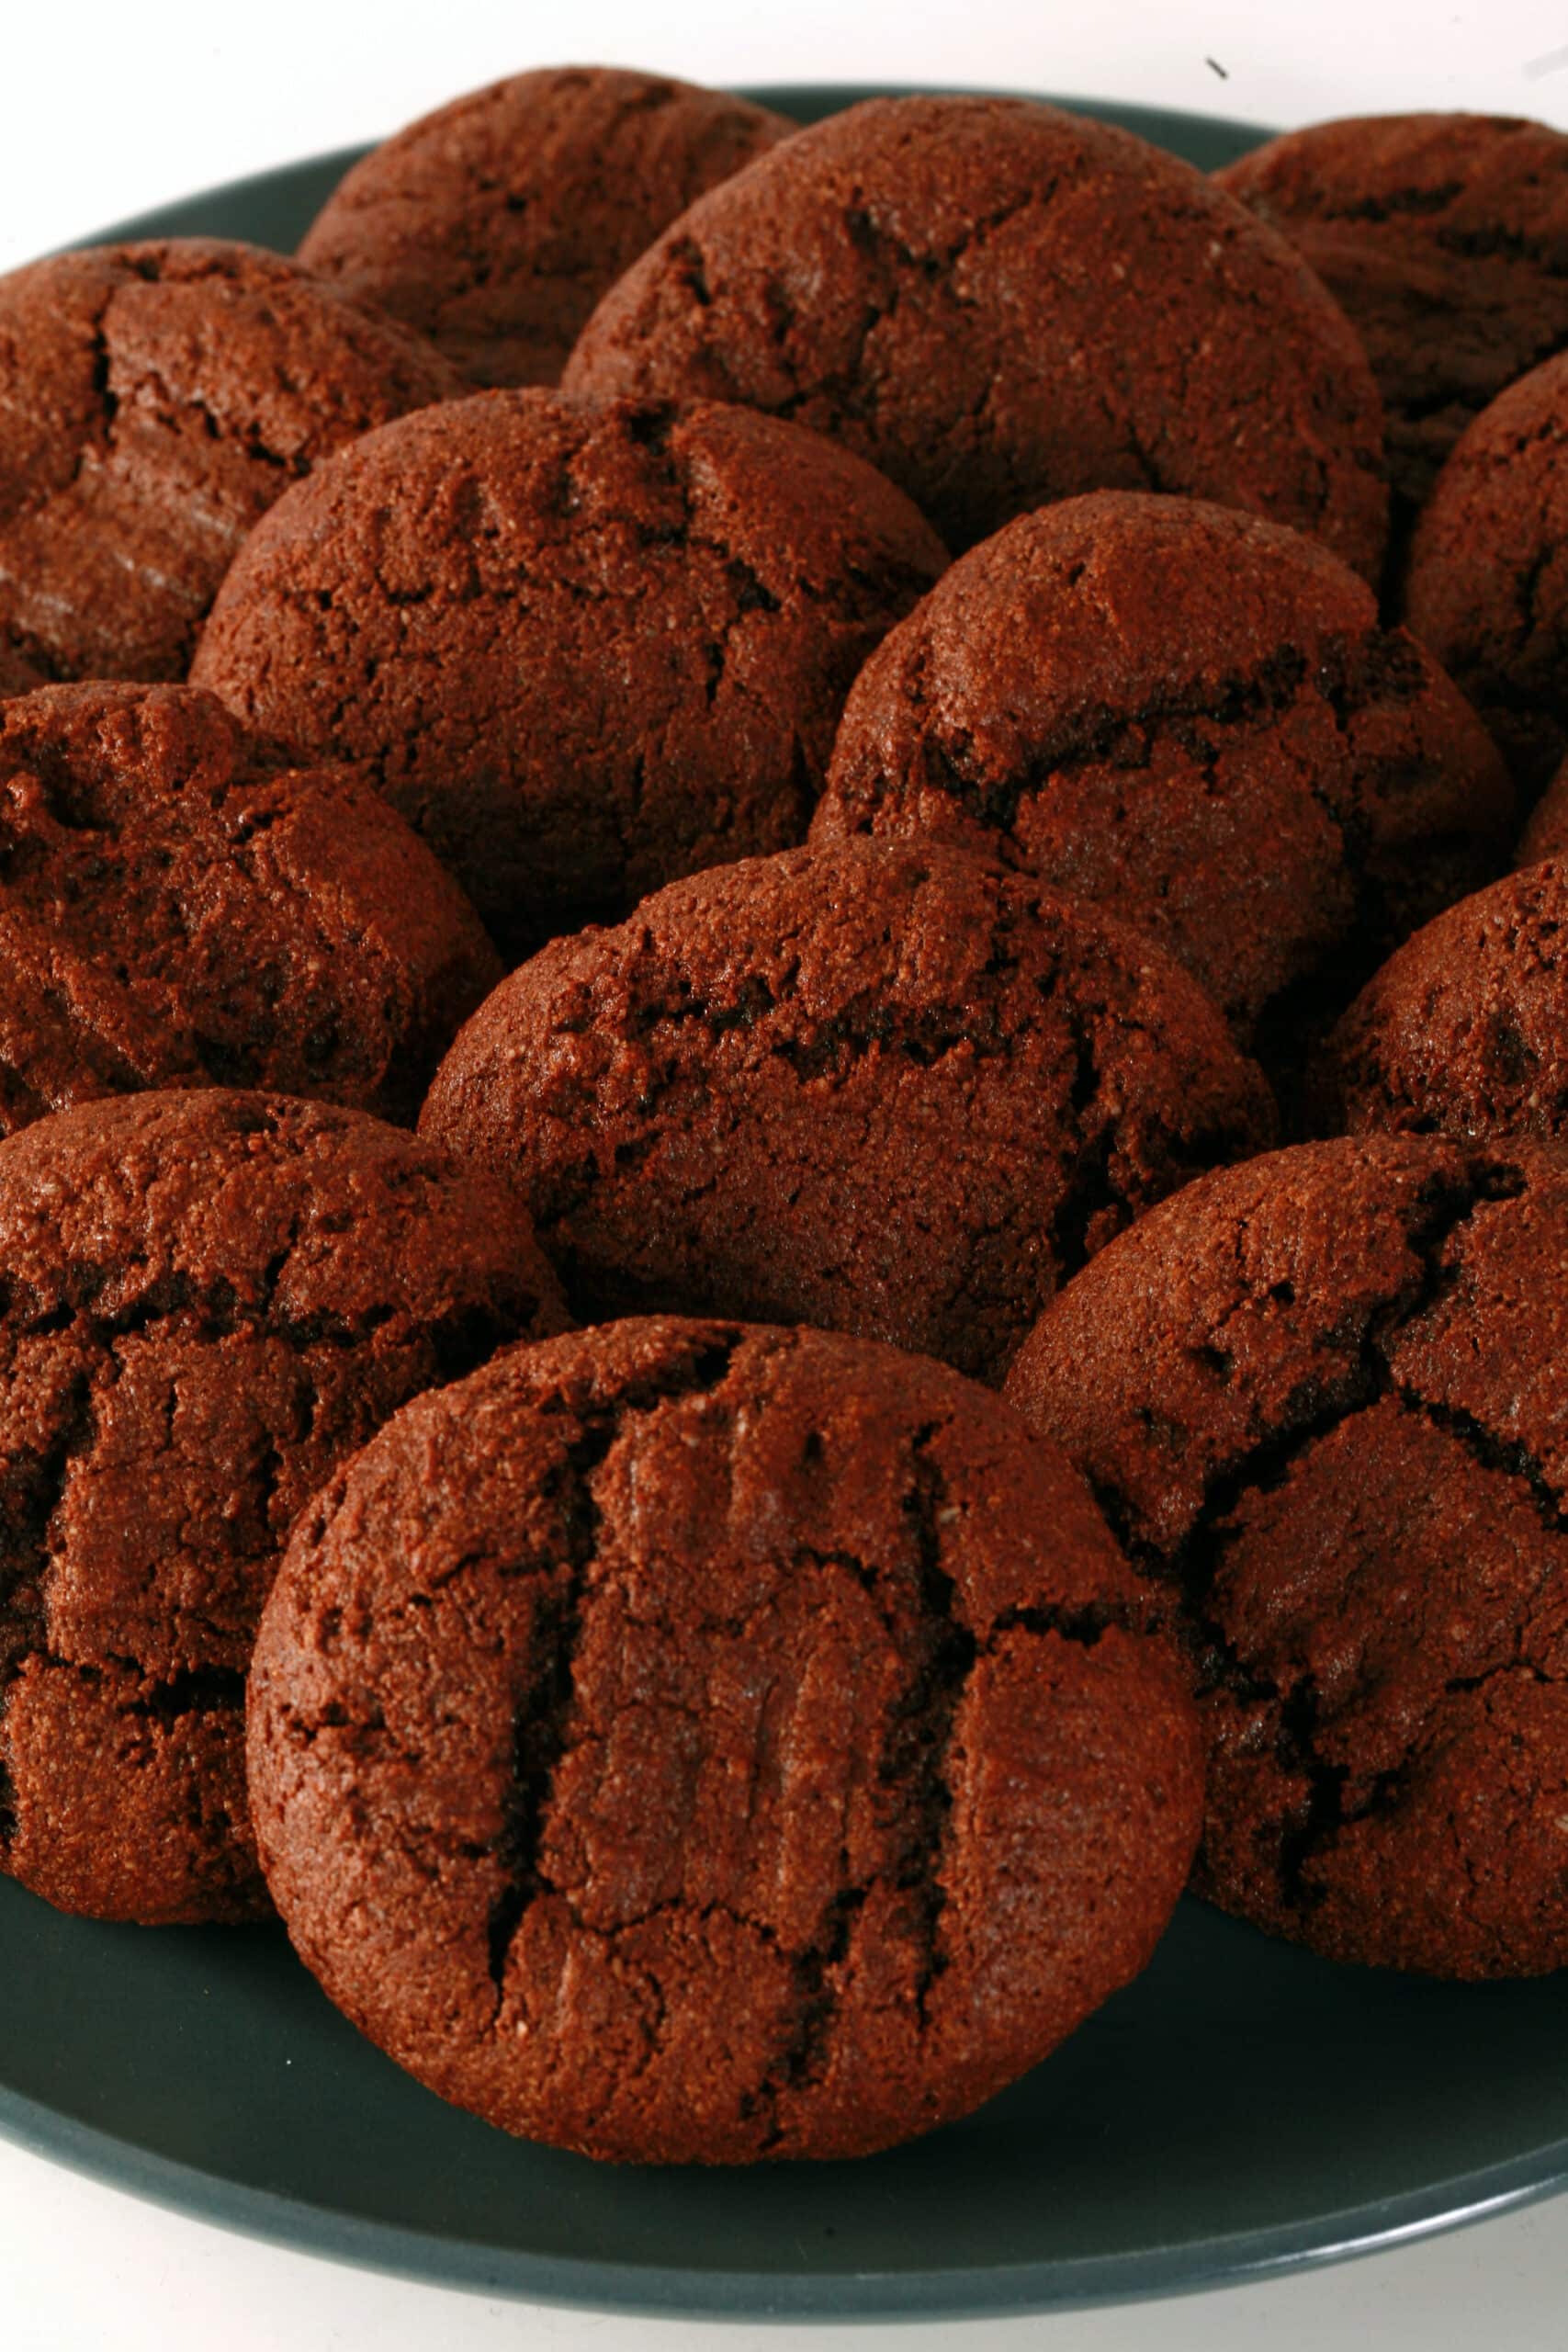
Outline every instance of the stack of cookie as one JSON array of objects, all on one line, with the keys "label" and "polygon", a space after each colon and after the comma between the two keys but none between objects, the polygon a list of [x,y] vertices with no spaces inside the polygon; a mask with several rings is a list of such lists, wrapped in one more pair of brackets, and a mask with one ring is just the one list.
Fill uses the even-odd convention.
[{"label": "stack of cookie", "polygon": [[41,262],[0,293],[0,1867],[62,1907],[142,1923],[282,1917],[345,2013],[427,2085],[510,2129],[609,2158],[672,2162],[862,2154],[961,2114],[1034,2063],[1146,1962],[1183,1885],[1334,1959],[1484,1978],[1568,1962],[1568,141],[1535,126],[1423,117],[1296,133],[1212,181],[1124,133],[1021,100],[872,101],[803,130],[747,103],[628,72],[527,74],[422,121],[351,171],[293,260],[196,240]]}]

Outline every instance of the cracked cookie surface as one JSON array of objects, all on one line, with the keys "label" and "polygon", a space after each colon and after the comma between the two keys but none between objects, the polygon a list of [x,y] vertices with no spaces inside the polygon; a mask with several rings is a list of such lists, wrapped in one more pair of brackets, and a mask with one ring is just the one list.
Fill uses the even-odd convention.
[{"label": "cracked cookie surface", "polygon": [[920,845],[852,843],[836,851],[793,850],[671,884],[617,929],[555,942],[502,983],[466,1026],[437,1074],[421,1117],[422,1132],[515,1180],[580,1315],[703,1310],[821,1325],[931,1353],[995,1381],[1050,1293],[1121,1227],[1202,1169],[1266,1147],[1275,1132],[1269,1089],[1201,989],[1155,945],[1097,910],[957,852]]},{"label": "cracked cookie surface", "polygon": [[1328,121],[1270,141],[1214,175],[1216,183],[1290,239],[1341,306],[1362,339],[1382,398],[1391,481],[1398,503],[1411,519],[1424,503],[1449,451],[1472,418],[1506,386],[1568,344],[1568,137],[1541,122],[1461,113],[1419,113]]},{"label": "cracked cookie surface", "polygon": [[0,1134],[90,1097],[172,1085],[262,1085],[411,1121],[434,1065],[458,1026],[502,974],[500,961],[460,888],[363,777],[347,768],[299,770],[245,736],[215,698],[184,686],[93,684],[49,687],[0,704],[0,949],[6,973],[0,1019]]},{"label": "cracked cookie surface", "polygon": [[505,1340],[561,1329],[565,1310],[519,1206],[502,1187],[402,1132],[355,1113],[254,1091],[150,1093],[66,1111],[0,1143],[0,1868],[63,1909],[148,1922],[250,1917],[265,1908],[243,1793],[243,1679],[259,1610],[296,1513],[343,1460],[416,1390],[468,1371]]},{"label": "cracked cookie surface", "polygon": [[553,384],[597,299],[688,203],[795,130],[794,123],[741,97],[647,74],[598,66],[532,71],[466,95],[408,127],[355,164],[330,197],[300,244],[299,259],[358,300],[386,311],[431,339],[475,386]]},{"label": "cracked cookie surface", "polygon": [[608,292],[583,331],[562,379],[571,390],[742,401],[841,438],[908,491],[957,550],[1044,502],[1106,486],[1211,497],[1314,532],[1370,577],[1381,563],[1386,519],[1380,400],[1355,333],[1292,249],[1190,167],[1121,130],[1025,100],[919,96],[867,102],[798,133],[691,207]]},{"label": "cracked cookie surface", "polygon": [[844,695],[867,653],[944,569],[945,550],[907,499],[863,462],[816,435],[739,408],[600,404],[528,390],[475,394],[371,435],[283,497],[252,537],[219,595],[193,673],[253,725],[306,754],[366,761],[385,794],[465,884],[503,951],[521,956],[551,933],[621,915],[647,891],[679,875],[801,839],[821,784]]},{"label": "cracked cookie surface", "polygon": [[637,1320],[505,1353],[477,1375],[399,1414],[302,1518],[262,1623],[250,1684],[249,1765],[259,1838],[271,1886],[297,1946],[342,2009],[427,2086],[510,2130],[613,2160],[728,2162],[867,2153],[964,2113],[1040,2058],[1145,1961],[1182,1884],[1201,1806],[1198,1738],[1181,1683],[1080,1480],[989,1395],[932,1363],[831,1334],[672,1319]]},{"label": "cracked cookie surface", "polygon": [[1193,971],[1245,1035],[1281,1037],[1342,1006],[1398,938],[1502,862],[1513,808],[1506,780],[1484,729],[1436,664],[1404,630],[1383,628],[1363,582],[1304,537],[1204,503],[1109,492],[1063,503],[1017,521],[959,561],[870,659],[849,696],[811,840],[919,835],[988,853],[1136,922]]},{"label": "cracked cookie surface", "polygon": [[1186,1633],[1210,1747],[1209,1795],[1196,1883],[1223,1906],[1335,1958],[1472,1978],[1539,1973],[1568,1963],[1568,1424],[1561,1369],[1568,1337],[1568,1159],[1539,1145],[1386,1136],[1305,1145],[1200,1181],[1122,1237],[1050,1306],[1017,1360],[1006,1393],[1035,1430],[1065,1448]]},{"label": "cracked cookie surface", "polygon": [[1568,749],[1568,352],[1530,371],[1496,398],[1466,430],[1445,464],[1413,538],[1404,593],[1404,616],[1474,705],[1504,752],[1526,805],[1540,797]]},{"label": "cracked cookie surface", "polygon": [[1560,854],[1524,867],[1450,908],[1404,943],[1358,997],[1328,1040],[1314,1082],[1325,1126],[1447,1133],[1462,1138],[1516,1135],[1568,1141],[1568,856]]},{"label": "cracked cookie surface", "polygon": [[37,682],[86,677],[175,680],[185,676],[205,613],[243,537],[288,484],[367,428],[463,390],[462,379],[438,352],[393,321],[366,311],[292,262],[243,243],[193,239],[105,247],[54,256],[0,278],[0,679],[13,663]]}]

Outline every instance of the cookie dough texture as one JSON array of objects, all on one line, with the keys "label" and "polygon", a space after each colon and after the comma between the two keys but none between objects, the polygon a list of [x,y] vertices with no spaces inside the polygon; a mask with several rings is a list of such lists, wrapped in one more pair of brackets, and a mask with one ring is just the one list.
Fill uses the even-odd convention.
[{"label": "cookie dough texture", "polygon": [[1097,487],[1148,489],[1213,498],[1315,533],[1357,569],[1376,574],[1387,521],[1379,397],[1354,332],[1292,248],[1191,168],[1124,132],[1029,101],[919,96],[867,102],[805,130],[691,207],[610,290],[584,329],[563,380],[577,392],[720,398],[771,411],[842,439],[907,489],[956,550],[987,536],[1018,513]]},{"label": "cookie dough texture", "polygon": [[0,1134],[89,1097],[171,1085],[262,1085],[412,1120],[434,1065],[462,1021],[501,976],[500,961],[459,888],[363,777],[345,768],[299,771],[245,738],[221,705],[197,689],[96,683],[48,687],[0,706]]},{"label": "cookie dough texture", "polygon": [[1324,1119],[1352,1130],[1393,1128],[1483,1138],[1513,1134],[1568,1141],[1568,857],[1560,854],[1519,870],[1454,906],[1406,942],[1360,994],[1330,1039],[1319,1081]]},{"label": "cookie dough texture", "polygon": [[151,1923],[251,1917],[266,1906],[246,1814],[243,1743],[243,1679],[258,1612],[295,1515],[340,1463],[415,1390],[469,1371],[504,1340],[562,1328],[560,1298],[516,1204],[500,1186],[400,1132],[360,1114],[261,1092],[146,1093],[65,1111],[0,1146],[0,1869],[64,1909]]},{"label": "cookie dough texture", "polygon": [[1061,889],[1098,899],[1145,928],[1193,972],[1245,1035],[1300,1023],[1346,1001],[1400,937],[1503,863],[1513,812],[1509,786],[1488,735],[1431,657],[1404,630],[1384,628],[1366,584],[1303,536],[1202,502],[1107,492],[1065,502],[1019,520],[964,557],[870,659],[849,696],[812,842],[922,836],[991,854]]},{"label": "cookie dough texture", "polygon": [[249,722],[310,758],[355,758],[467,887],[500,944],[515,957],[554,933],[624,914],[643,894],[678,875],[799,840],[819,790],[845,694],[866,655],[943,570],[945,551],[908,501],[865,464],[815,435],[741,409],[586,402],[529,390],[491,392],[427,411],[367,438],[288,493],[252,537],[222,587],[193,673]]},{"label": "cookie dough texture", "polygon": [[1561,1371],[1568,1333],[1568,1162],[1533,1144],[1463,1145],[1435,1137],[1369,1136],[1307,1145],[1202,1179],[1135,1226],[1052,1304],[1016,1363],[1007,1393],[1027,1419],[1082,1467],[1136,1562],[1180,1604],[1195,1662],[1210,1752],[1208,1810],[1196,1884],[1224,1906],[1331,1957],[1470,1978],[1535,1974],[1568,1962],[1568,1408]]},{"label": "cookie dough texture", "polygon": [[91,677],[173,680],[185,676],[205,612],[242,539],[287,486],[365,430],[464,388],[442,355],[394,322],[370,315],[292,262],[242,243],[193,239],[106,247],[51,257],[0,278],[0,684],[7,663],[24,665],[24,682]]},{"label": "cookie dough texture", "polygon": [[1421,113],[1331,120],[1275,139],[1217,173],[1217,183],[1293,243],[1343,309],[1361,338],[1382,396],[1391,485],[1407,514],[1422,506],[1450,450],[1472,418],[1510,383],[1568,344],[1568,137],[1542,123],[1463,113]]},{"label": "cookie dough texture", "polygon": [[618,929],[555,942],[506,979],[468,1024],[442,1066],[420,1119],[423,1133],[514,1180],[583,1319],[650,1308],[706,1310],[826,1326],[930,1353],[996,1380],[1046,1297],[1121,1227],[1204,1168],[1265,1148],[1274,1136],[1268,1088],[1198,987],[1156,947],[1097,910],[950,850],[867,843],[745,862],[667,887]]},{"label": "cookie dough texture", "polygon": [[1568,752],[1568,352],[1537,368],[1497,397],[1464,433],[1443,469],[1412,542],[1404,601],[1404,617],[1473,703],[1502,748],[1526,804],[1540,795]]},{"label": "cookie dough texture", "polygon": [[1146,1960],[1184,1879],[1201,1806],[1199,1748],[1185,1694],[1080,1481],[987,1394],[933,1363],[837,1335],[650,1319],[521,1350],[399,1415],[302,1519],[265,1617],[250,1683],[249,1771],[267,1877],[297,1947],[345,2013],[429,2086],[509,2130],[611,2159],[676,2162],[860,2154],[962,2114],[1034,2063]]},{"label": "cookie dough texture", "polygon": [[793,130],[787,119],[739,97],[640,72],[573,66],[526,73],[467,95],[411,125],[351,168],[305,236],[299,259],[361,302],[383,309],[434,341],[473,385],[554,384],[579,332],[608,286],[689,203]]}]

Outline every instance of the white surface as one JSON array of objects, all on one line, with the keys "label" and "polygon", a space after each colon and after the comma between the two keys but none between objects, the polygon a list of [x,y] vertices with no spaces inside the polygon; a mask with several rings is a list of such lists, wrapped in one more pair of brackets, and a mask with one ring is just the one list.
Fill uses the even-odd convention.
[{"label": "white surface", "polygon": [[[682,0],[678,10],[582,0],[572,9],[382,0],[373,9],[295,0],[241,9],[219,0],[149,0],[139,7],[20,6],[3,10],[6,134],[0,143],[0,268],[197,187],[386,130],[464,88],[527,65],[572,59],[638,63],[713,82],[888,79],[1091,93],[1290,125],[1327,114],[1430,106],[1531,113],[1568,126],[1568,12],[1546,0],[1452,8],[1428,0],[1319,0],[1285,8],[1256,0],[1112,0],[1101,6],[1031,5],[1029,0],[885,0],[852,10],[836,0],[749,11],[730,0]],[[0,2344],[9,2352],[114,2344],[117,2352],[321,2352],[374,2343],[378,2352],[474,2352],[523,2343],[558,2352],[675,2352],[694,2335],[689,2326],[535,2310],[403,2284],[250,2243],[135,2203],[0,2143]],[[1560,2352],[1567,2336],[1568,2199],[1379,2256],[1260,2286],[1120,2311],[943,2327],[942,2352],[1244,2352],[1378,2344],[1382,2352],[1469,2352],[1479,2342],[1517,2352]],[[807,2339],[815,2352],[887,2352],[908,2330],[721,2328],[701,2331],[702,2352],[771,2352]]]},{"label": "white surface", "polygon": [[638,64],[716,83],[889,79],[1099,94],[1291,125],[1332,113],[1437,106],[1535,114],[1568,125],[1568,13],[1554,0],[1514,0],[1458,7],[1427,0],[1101,0],[1097,6],[1055,0],[881,0],[856,7],[830,0],[749,8],[734,0],[581,0],[570,9],[477,0],[378,0],[374,6],[322,0],[269,0],[259,9],[197,0],[69,7],[15,0],[0,9],[7,119],[0,151],[0,268],[200,186],[387,131],[459,91],[531,64],[573,60]]}]

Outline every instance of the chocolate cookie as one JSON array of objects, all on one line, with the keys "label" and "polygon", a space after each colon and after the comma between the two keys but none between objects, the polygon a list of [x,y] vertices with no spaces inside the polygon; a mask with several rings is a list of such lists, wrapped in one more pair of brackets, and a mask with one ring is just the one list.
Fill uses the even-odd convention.
[{"label": "chocolate cookie", "polygon": [[1216,182],[1292,243],[1338,301],[1362,339],[1382,397],[1391,484],[1408,518],[1423,505],[1448,452],[1473,416],[1508,384],[1568,343],[1568,137],[1542,123],[1462,113],[1421,113],[1327,121],[1278,138],[1219,171]]},{"label": "chocolate cookie", "polygon": [[1533,1145],[1467,1146],[1433,1137],[1367,1136],[1302,1147],[1200,1180],[1121,1237],[1049,1307],[1015,1363],[1007,1394],[1041,1434],[1066,1446],[1138,1560],[1185,1616],[1211,1749],[1208,1807],[1197,1885],[1224,1906],[1332,1957],[1463,1977],[1533,1974],[1568,1964],[1568,1395],[1561,1373],[1568,1335],[1568,1159]]},{"label": "chocolate cookie", "polygon": [[66,1910],[147,1922],[249,1917],[265,1906],[244,1803],[243,1679],[261,1605],[295,1515],[333,1469],[414,1391],[468,1371],[503,1340],[561,1328],[561,1304],[519,1207],[502,1187],[409,1136],[355,1113],[264,1093],[215,1091],[143,1095],[67,1110],[0,1145],[0,1869]]},{"label": "chocolate cookie", "polygon": [[165,680],[184,676],[204,614],[242,538],[288,483],[368,427],[462,390],[462,380],[440,354],[392,321],[372,316],[293,263],[247,245],[196,238],[60,254],[0,278],[0,661],[25,664],[22,681],[96,676]]},{"label": "chocolate cookie", "polygon": [[412,1119],[434,1065],[461,1022],[501,976],[502,966],[464,895],[417,837],[352,769],[298,770],[250,742],[215,698],[189,687],[107,684],[52,686],[0,705],[0,1135],[73,1101],[174,1084],[266,1086]]},{"label": "chocolate cookie", "polygon": [[1386,522],[1378,394],[1354,333],[1291,247],[1186,164],[1117,130],[1028,101],[921,96],[864,103],[801,132],[693,205],[607,294],[581,336],[563,381],[580,393],[716,397],[777,412],[844,440],[908,492],[957,549],[1046,501],[1106,486],[1185,492],[1259,512],[1316,534],[1369,575],[1380,566]]},{"label": "chocolate cookie", "polygon": [[1568,856],[1560,855],[1517,871],[1447,910],[1404,944],[1363,990],[1331,1036],[1318,1080],[1324,1121],[1353,1130],[1389,1128],[1475,1138],[1517,1135],[1568,1140]]},{"label": "chocolate cookie", "polygon": [[306,234],[299,259],[361,301],[378,306],[430,337],[474,385],[553,384],[595,302],[615,278],[690,202],[793,130],[793,123],[739,97],[643,73],[581,66],[530,72],[467,95],[412,124],[353,166]]},{"label": "chocolate cookie", "polygon": [[1529,820],[1518,844],[1517,862],[1522,867],[1568,849],[1568,759],[1556,770]]},{"label": "chocolate cookie", "polygon": [[1135,1588],[1078,1479],[990,1396],[930,1362],[819,1332],[653,1319],[517,1351],[398,1416],[303,1517],[264,1618],[250,1683],[249,1766],[268,1882],[298,1948],[345,2013],[430,2087],[504,2128],[611,2160],[726,2162],[868,2153],[965,2112],[1042,2057],[1147,1959],[1185,1878],[1201,1803],[1196,1726],[1164,1646],[1142,1634]]},{"label": "chocolate cookie", "polygon": [[421,1132],[513,1178],[582,1317],[655,1308],[807,1322],[922,1351],[997,1380],[1046,1296],[1121,1227],[1203,1168],[1263,1148],[1274,1131],[1269,1090],[1201,990],[1156,946],[1090,908],[943,849],[864,843],[746,862],[669,886],[617,930],[557,941],[504,981],[468,1024],[435,1076]]},{"label": "chocolate cookie", "polygon": [[1203,503],[1110,492],[1064,503],[1020,520],[964,558],[869,661],[850,695],[811,839],[825,844],[859,833],[931,837],[989,852],[1065,889],[1096,898],[1145,928],[1192,970],[1238,1025],[1274,1053],[1280,1038],[1345,1002],[1398,937],[1502,864],[1512,808],[1507,783],[1484,730],[1425,650],[1402,630],[1382,629],[1370,589],[1319,546],[1294,533]]},{"label": "chocolate cookie", "polygon": [[1496,398],[1463,434],[1442,471],[1414,537],[1405,584],[1404,615],[1479,710],[1502,749],[1526,801],[1539,795],[1568,751],[1568,397],[1567,352],[1531,372]]},{"label": "chocolate cookie", "polygon": [[595,404],[526,390],[475,395],[371,435],[286,495],[247,543],[217,603],[192,675],[302,756],[356,758],[466,885],[501,944],[520,955],[551,933],[625,913],[648,889],[685,872],[800,839],[822,780],[845,693],[866,654],[943,569],[944,550],[908,501],[865,465],[814,435],[739,409]]}]

